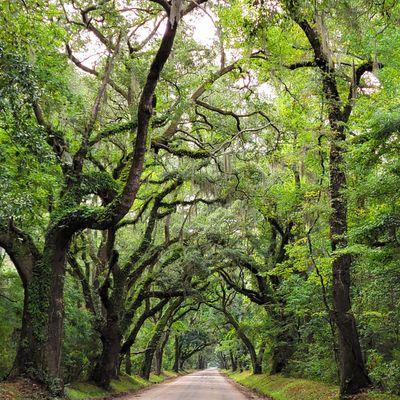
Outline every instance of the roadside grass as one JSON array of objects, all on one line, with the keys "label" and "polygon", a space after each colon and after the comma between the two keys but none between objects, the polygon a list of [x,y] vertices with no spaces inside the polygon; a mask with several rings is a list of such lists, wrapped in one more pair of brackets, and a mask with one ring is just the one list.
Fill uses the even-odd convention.
[{"label": "roadside grass", "polygon": [[151,374],[149,382],[136,375],[130,376],[126,375],[122,375],[119,380],[113,380],[111,383],[111,390],[107,391],[89,382],[79,382],[73,383],[67,386],[65,391],[68,400],[81,400],[102,399],[126,393],[132,393],[151,385],[163,382],[168,379],[178,376],[176,373],[169,371],[165,371],[159,376]]},{"label": "roadside grass", "polygon": [[[267,396],[275,400],[338,400],[338,387],[320,382],[303,379],[285,377],[281,375],[269,375],[265,374],[259,375],[254,375],[248,371],[234,373],[229,371],[224,371],[228,376],[237,382],[259,393]],[[354,400],[400,400],[399,396],[392,395],[385,393],[381,393],[374,391],[370,391],[354,398]]]}]

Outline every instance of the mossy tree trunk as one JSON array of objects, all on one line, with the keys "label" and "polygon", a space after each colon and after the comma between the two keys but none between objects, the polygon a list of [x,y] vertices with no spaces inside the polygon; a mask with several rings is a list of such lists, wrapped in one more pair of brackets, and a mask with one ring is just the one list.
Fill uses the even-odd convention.
[{"label": "mossy tree trunk", "polygon": [[180,363],[182,348],[182,341],[179,335],[177,334],[175,335],[174,346],[174,358],[173,371],[177,373],[179,372],[180,368]]},{"label": "mossy tree trunk", "polygon": [[[106,206],[96,209],[84,207],[78,208],[83,196],[80,185],[85,157],[88,151],[87,141],[83,140],[82,146],[74,156],[74,164],[64,170],[66,182],[59,208],[53,211],[49,228],[46,236],[43,254],[40,260],[35,263],[32,280],[28,287],[28,311],[26,321],[29,325],[26,329],[28,333],[26,340],[26,356],[19,358],[24,361],[18,370],[43,382],[57,395],[63,392],[61,365],[61,348],[64,314],[63,295],[66,261],[66,257],[71,238],[75,233],[87,228],[104,230],[114,225],[126,215],[136,197],[140,184],[140,177],[143,169],[148,129],[153,109],[153,97],[161,72],[171,52],[176,32],[177,22],[172,25],[167,21],[167,26],[159,48],[151,65],[139,102],[137,131],[133,157],[123,190]],[[35,114],[39,123],[53,135],[51,128],[44,118],[41,109],[35,104]],[[108,326],[108,330],[104,336],[104,342],[108,344],[108,333],[114,332],[115,326]],[[112,375],[111,361],[103,359],[107,366],[107,376]],[[118,353],[117,345],[112,341],[113,353]],[[107,324],[114,324],[111,316]],[[69,211],[62,212],[62,207]]]},{"label": "mossy tree trunk", "polygon": [[130,348],[129,348],[125,356],[125,372],[127,375],[131,375],[132,373],[132,368],[131,353]]},{"label": "mossy tree trunk", "polygon": [[226,317],[229,323],[235,330],[237,335],[241,339],[249,354],[252,366],[252,370],[253,374],[262,374],[262,359],[265,348],[261,347],[260,357],[257,355],[255,347],[251,341],[240,326],[238,322],[232,314],[224,307],[222,311]]},{"label": "mossy tree trunk", "polygon": [[329,146],[329,171],[330,175],[329,188],[331,208],[330,227],[330,239],[333,252],[339,251],[339,254],[335,254],[332,264],[333,284],[333,315],[338,331],[340,394],[344,397],[358,393],[371,385],[362,354],[355,318],[352,312],[350,291],[351,287],[351,274],[352,256],[344,251],[348,245],[347,234],[348,227],[347,216],[348,205],[345,193],[346,185],[346,173],[344,156],[346,149],[346,126],[351,115],[362,76],[367,71],[371,72],[375,66],[379,67],[379,63],[369,60],[353,68],[353,76],[349,86],[346,100],[343,100],[339,92],[335,62],[323,44],[323,40],[317,29],[303,15],[296,0],[288,2],[288,8],[292,18],[302,30],[309,42],[314,55],[314,67],[318,68],[322,78],[322,89],[327,105],[327,111],[330,128]]},{"label": "mossy tree trunk", "polygon": [[232,350],[230,350],[231,369],[233,372],[237,371],[238,366],[237,359]]},{"label": "mossy tree trunk", "polygon": [[31,351],[30,346],[32,342],[32,327],[29,314],[29,296],[30,286],[32,282],[34,268],[39,262],[42,256],[30,236],[23,232],[15,226],[12,219],[8,221],[0,221],[0,245],[7,253],[16,268],[23,285],[24,295],[23,309],[20,335],[17,347],[17,352],[12,371],[10,375],[15,376],[23,373],[30,360]]},{"label": "mossy tree trunk", "polygon": [[26,305],[24,312],[25,336],[21,350],[17,356],[19,373],[34,377],[47,384],[54,394],[62,394],[63,388],[61,370],[61,351],[63,332],[64,307],[63,296],[65,273],[65,261],[70,235],[62,230],[50,230],[46,238],[43,254],[35,263],[31,281],[27,288]]},{"label": "mossy tree trunk", "polygon": [[163,314],[160,319],[155,326],[153,335],[147,345],[142,364],[140,372],[140,376],[145,379],[149,381],[151,369],[153,357],[156,350],[164,333],[164,331],[170,320],[177,308],[179,308],[183,301],[183,298],[177,298],[171,303],[167,309]]},{"label": "mossy tree trunk", "polygon": [[155,374],[157,375],[161,375],[162,371],[163,362],[163,358],[165,347],[168,342],[169,339],[170,329],[168,329],[164,336],[155,353]]},{"label": "mossy tree trunk", "polygon": [[200,371],[201,370],[205,369],[207,364],[206,361],[206,360],[203,354],[199,354],[198,358],[197,367]]},{"label": "mossy tree trunk", "polygon": [[108,292],[108,285],[103,286],[100,294],[105,316],[105,320],[100,329],[101,332],[102,352],[99,359],[95,365],[91,375],[91,380],[100,386],[108,389],[112,379],[117,379],[119,370],[120,354],[122,343],[122,331],[121,326],[123,317],[125,297],[126,290],[125,285],[126,277],[123,269],[120,269],[118,262],[118,257],[114,254],[111,267],[113,278],[113,289],[110,296]]},{"label": "mossy tree trunk", "polygon": [[292,332],[289,324],[289,320],[287,317],[283,316],[281,312],[277,312],[279,313],[274,313],[274,322],[276,323],[278,331],[274,339],[275,341],[272,349],[271,360],[271,374],[275,374],[282,373],[286,369],[287,365],[293,354],[295,346],[294,345],[294,336]]}]

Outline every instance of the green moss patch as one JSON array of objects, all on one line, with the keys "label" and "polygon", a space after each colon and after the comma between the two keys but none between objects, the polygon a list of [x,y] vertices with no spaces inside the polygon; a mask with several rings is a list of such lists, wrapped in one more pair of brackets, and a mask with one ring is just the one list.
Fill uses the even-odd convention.
[{"label": "green moss patch", "polygon": [[65,391],[68,398],[72,400],[84,399],[97,398],[107,397],[110,393],[92,384],[81,382],[79,383],[75,383],[67,387],[66,387]]},{"label": "green moss patch", "polygon": [[113,380],[111,383],[111,390],[107,391],[91,383],[83,382],[74,383],[66,387],[66,394],[68,399],[73,400],[80,400],[103,399],[114,395],[126,393],[132,393],[149,386],[153,384],[161,383],[167,379],[179,376],[172,372],[165,372],[161,375],[151,374],[149,382],[138,376],[134,376],[122,375],[119,380]]},{"label": "green moss patch", "polygon": [[[262,394],[267,396],[274,400],[338,400],[338,387],[320,382],[303,379],[291,378],[280,375],[269,375],[265,374],[259,375],[254,375],[247,371],[238,373],[227,372],[227,375],[239,383]],[[400,397],[388,394],[372,391],[356,397],[354,400],[400,400]]]}]

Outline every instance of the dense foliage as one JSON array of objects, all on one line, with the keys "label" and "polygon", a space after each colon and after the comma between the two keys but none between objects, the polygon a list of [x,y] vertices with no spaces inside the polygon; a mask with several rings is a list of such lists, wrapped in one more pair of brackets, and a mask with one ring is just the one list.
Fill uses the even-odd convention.
[{"label": "dense foliage", "polygon": [[397,1],[220,0],[168,1],[9,0],[0,5],[0,378],[24,375],[43,382],[54,394],[61,394],[65,383],[90,379],[106,389],[121,374],[138,374],[147,380],[152,372],[214,366],[306,378],[339,385],[343,397],[371,387],[400,395],[400,115],[398,111],[400,95],[399,21],[400,7]]}]

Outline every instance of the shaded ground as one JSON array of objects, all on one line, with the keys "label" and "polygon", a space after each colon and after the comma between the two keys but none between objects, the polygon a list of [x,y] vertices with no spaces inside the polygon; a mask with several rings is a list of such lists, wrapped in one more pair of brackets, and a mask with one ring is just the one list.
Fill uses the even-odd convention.
[{"label": "shaded ground", "polygon": [[138,376],[132,375],[133,376],[123,375],[117,380],[112,380],[110,390],[107,391],[89,382],[77,382],[67,385],[66,390],[66,395],[69,400],[103,399],[109,399],[124,394],[137,392],[139,390],[175,377],[179,375],[169,371],[164,371],[162,375],[158,376],[153,374],[152,373],[148,382]]},{"label": "shaded ground", "polygon": [[0,383],[0,399],[3,400],[48,400],[50,399],[48,395],[40,386],[33,382],[29,380],[20,378],[14,381]]},{"label": "shaded ground", "polygon": [[[124,375],[118,380],[112,381],[110,391],[107,391],[89,382],[77,382],[66,385],[65,391],[66,396],[61,399],[66,400],[108,399],[132,392],[133,393],[139,390],[178,376],[176,373],[166,371],[160,376],[152,374],[148,382],[137,376],[130,376]],[[30,380],[21,378],[11,381],[0,382],[0,400],[55,400],[41,386]]]},{"label": "shaded ground", "polygon": [[260,398],[251,393],[244,390],[233,383],[215,369],[208,369],[208,370],[196,372],[173,380],[133,395],[122,397],[123,400],[190,400],[242,400],[257,399]]}]

